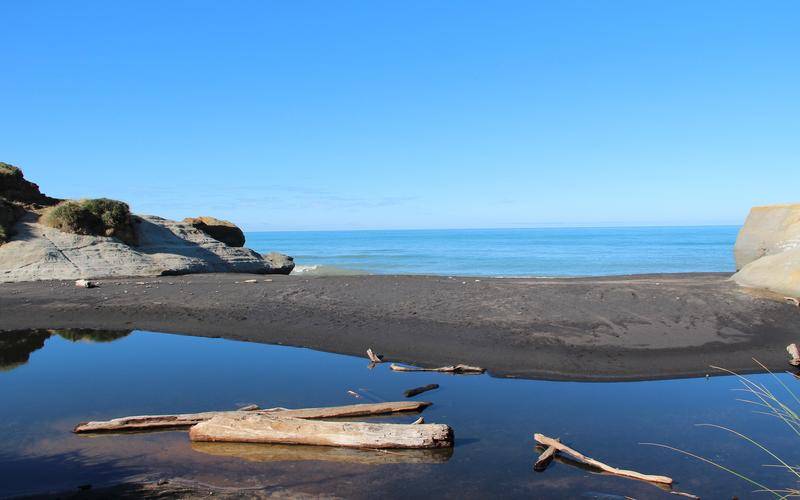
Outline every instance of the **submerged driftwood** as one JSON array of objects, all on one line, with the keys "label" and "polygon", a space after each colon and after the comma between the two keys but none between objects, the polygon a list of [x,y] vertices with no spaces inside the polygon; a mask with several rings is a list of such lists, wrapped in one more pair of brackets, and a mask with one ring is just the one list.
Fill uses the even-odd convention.
[{"label": "submerged driftwood", "polygon": [[474,374],[486,372],[484,368],[462,364],[452,365],[436,368],[430,368],[408,367],[399,365],[392,363],[389,368],[394,371],[409,372],[437,372],[461,374],[476,373]]},{"label": "submerged driftwood", "polygon": [[422,424],[416,425],[354,422],[330,422],[287,417],[281,413],[267,414],[255,412],[220,415],[191,427],[189,435],[191,441],[286,444],[378,449],[407,448],[419,449],[428,448],[444,448],[453,446],[453,431],[449,426],[442,424]]},{"label": "submerged driftwood", "polygon": [[407,401],[366,404],[359,404],[335,407],[296,409],[275,408],[264,410],[236,411],[216,411],[186,414],[130,416],[104,421],[87,422],[79,424],[72,431],[76,433],[133,431],[141,431],[165,429],[186,428],[211,419],[217,416],[226,416],[250,414],[274,414],[301,419],[316,419],[358,417],[396,413],[421,411],[430,406],[431,402]]},{"label": "submerged driftwood", "polygon": [[575,450],[563,444],[557,439],[551,438],[541,434],[537,433],[534,437],[537,442],[545,446],[554,448],[557,452],[563,452],[568,454],[587,464],[614,475],[636,479],[656,483],[671,485],[673,482],[672,478],[665,476],[643,474],[635,471],[616,468],[586,456]]},{"label": "submerged driftwood", "polygon": [[439,389],[439,384],[429,384],[427,385],[411,389],[404,391],[405,397],[409,398],[431,390]]}]

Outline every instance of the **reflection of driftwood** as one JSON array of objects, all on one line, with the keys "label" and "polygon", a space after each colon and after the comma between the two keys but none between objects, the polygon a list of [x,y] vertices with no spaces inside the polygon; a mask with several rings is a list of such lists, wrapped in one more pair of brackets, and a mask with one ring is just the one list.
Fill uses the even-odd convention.
[{"label": "reflection of driftwood", "polygon": [[474,373],[481,373],[486,372],[484,368],[466,365],[462,364],[452,365],[436,368],[428,368],[408,367],[394,364],[390,364],[390,369],[395,371],[408,372],[437,372],[461,374]]},{"label": "reflection of driftwood", "polygon": [[789,363],[794,366],[800,366],[800,351],[796,344],[792,343],[785,348],[791,357]]},{"label": "reflection of driftwood", "polygon": [[405,412],[421,411],[432,403],[427,402],[411,401],[348,405],[344,406],[287,410],[283,408],[249,411],[217,411],[187,414],[121,417],[112,420],[81,423],[74,428],[75,433],[144,430],[152,430],[190,427],[200,422],[208,420],[219,415],[242,414],[271,414],[279,412],[284,416],[298,418],[316,419],[358,417]]},{"label": "reflection of driftwood", "polygon": [[596,467],[604,471],[615,475],[637,479],[645,481],[670,485],[674,481],[670,478],[665,476],[651,475],[639,473],[634,471],[616,468],[586,456],[575,450],[563,444],[558,440],[537,433],[534,437],[537,442],[546,446],[555,448],[557,451],[567,453],[589,465]]},{"label": "reflection of driftwood", "polygon": [[428,384],[428,385],[407,390],[404,393],[405,397],[409,398],[425,392],[439,388],[439,384]]},{"label": "reflection of driftwood", "polygon": [[373,352],[371,348],[367,349],[366,353],[369,359],[372,363],[382,363],[383,356],[381,355],[377,355]]},{"label": "reflection of driftwood", "polygon": [[254,412],[246,412],[233,415],[220,415],[191,427],[189,431],[190,440],[195,441],[288,444],[380,449],[407,448],[421,449],[449,447],[453,445],[453,432],[449,426],[442,424],[422,424],[418,425],[350,422],[338,422],[311,420],[286,417],[279,413],[269,414]]},{"label": "reflection of driftwood", "polygon": [[346,448],[323,446],[285,445],[243,443],[203,442],[194,442],[190,444],[195,451],[211,455],[233,457],[254,462],[303,461],[319,461],[349,463],[366,465],[443,463],[449,460],[453,452],[453,448],[380,450]]},{"label": "reflection of driftwood", "polygon": [[[593,474],[618,477],[617,475],[605,471],[596,467],[560,454],[556,453],[553,458],[553,460],[562,464],[577,468]],[[647,481],[643,481],[664,491],[671,494],[699,500],[701,498],[692,494],[673,490],[671,486],[667,484]],[[542,445],[537,445],[537,451],[542,452],[550,448]]]},{"label": "reflection of driftwood", "polygon": [[[557,449],[553,446],[547,446],[541,454],[537,460],[534,465],[534,470],[540,472],[545,470],[552,460],[556,453]],[[557,437],[556,441],[561,441]]]}]

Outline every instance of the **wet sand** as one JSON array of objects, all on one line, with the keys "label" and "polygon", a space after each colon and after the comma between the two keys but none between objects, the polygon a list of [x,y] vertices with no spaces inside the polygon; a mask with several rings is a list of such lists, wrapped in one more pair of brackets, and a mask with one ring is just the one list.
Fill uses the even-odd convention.
[{"label": "wet sand", "polygon": [[483,366],[496,376],[574,380],[625,380],[688,377],[714,373],[711,364],[742,372],[754,372],[753,356],[777,371],[787,369],[785,345],[800,340],[800,309],[771,297],[743,290],[727,280],[727,274],[685,274],[556,279],[499,279],[427,276],[353,276],[319,277],[210,274],[169,277],[100,280],[99,288],[79,289],[71,282],[52,281],[0,284],[0,329],[61,328],[135,329],[307,347],[332,352],[363,356],[367,347],[386,355],[386,360],[433,366],[461,363]]}]

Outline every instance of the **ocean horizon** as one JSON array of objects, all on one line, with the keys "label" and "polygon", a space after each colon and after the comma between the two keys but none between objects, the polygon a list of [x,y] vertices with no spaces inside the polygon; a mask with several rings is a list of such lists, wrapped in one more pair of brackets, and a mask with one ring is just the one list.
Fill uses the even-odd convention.
[{"label": "ocean horizon", "polygon": [[733,248],[740,226],[719,226],[550,227],[499,229],[439,229],[312,231],[270,231],[246,232],[247,246],[260,252],[277,251],[294,256],[297,266],[294,273],[312,275],[360,274],[410,274],[511,277],[554,277],[696,272],[735,272]]}]

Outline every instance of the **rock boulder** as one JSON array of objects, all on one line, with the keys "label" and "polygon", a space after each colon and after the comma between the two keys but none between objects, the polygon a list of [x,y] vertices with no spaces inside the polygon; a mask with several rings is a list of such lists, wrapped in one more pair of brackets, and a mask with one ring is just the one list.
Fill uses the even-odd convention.
[{"label": "rock boulder", "polygon": [[263,256],[270,265],[271,267],[270,274],[290,274],[295,267],[294,258],[287,255],[275,252],[272,252]]},{"label": "rock boulder", "polygon": [[215,217],[200,216],[202,217],[186,218],[182,222],[189,224],[202,231],[213,238],[232,247],[243,247],[245,243],[245,236],[241,229],[231,222],[214,218]]}]

